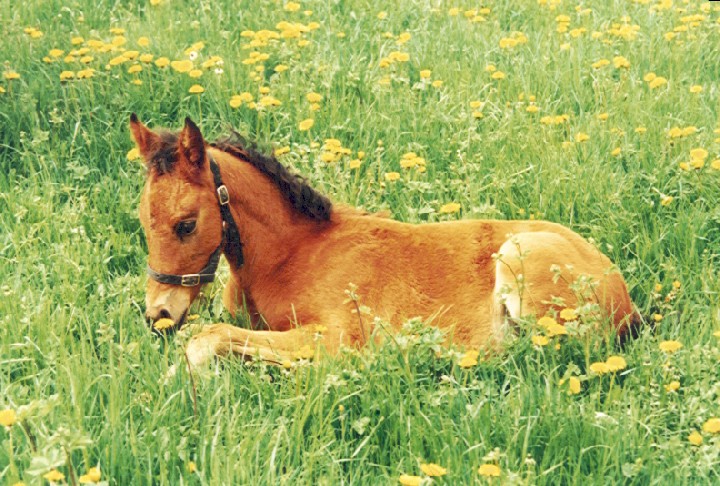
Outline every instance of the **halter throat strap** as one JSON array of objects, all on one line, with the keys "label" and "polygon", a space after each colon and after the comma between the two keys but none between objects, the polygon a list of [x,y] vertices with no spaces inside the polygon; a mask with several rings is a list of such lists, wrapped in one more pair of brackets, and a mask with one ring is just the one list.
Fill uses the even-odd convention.
[{"label": "halter throat strap", "polygon": [[230,198],[228,190],[222,180],[219,167],[210,154],[208,154],[209,163],[213,178],[223,224],[223,230],[220,244],[213,252],[204,268],[197,273],[179,275],[175,274],[166,274],[156,271],[147,265],[147,273],[149,277],[160,283],[188,287],[193,287],[214,281],[221,254],[224,252],[232,258],[237,266],[242,266],[243,262],[242,244],[239,237],[239,231],[230,210]]}]

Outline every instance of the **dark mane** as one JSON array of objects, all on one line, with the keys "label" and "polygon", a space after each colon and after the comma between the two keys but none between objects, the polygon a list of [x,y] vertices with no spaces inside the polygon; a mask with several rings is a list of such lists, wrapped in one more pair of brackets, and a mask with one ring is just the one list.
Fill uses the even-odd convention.
[{"label": "dark mane", "polygon": [[329,221],[332,209],[332,204],[329,199],[312,188],[301,175],[293,174],[274,157],[265,155],[257,151],[253,145],[248,143],[239,133],[233,131],[230,135],[209,145],[237,157],[250,164],[269,178],[278,188],[291,204],[294,209],[309,218],[320,221]]},{"label": "dark mane", "polygon": [[[259,152],[238,133],[234,131],[230,135],[209,145],[230,154],[250,164],[270,179],[291,204],[294,209],[309,218],[318,221],[329,221],[332,210],[332,204],[329,199],[312,188],[302,176],[293,174],[274,157],[265,155]],[[159,131],[161,143],[149,157],[148,169],[152,169],[159,175],[171,173],[178,159],[178,134],[167,131]]]}]

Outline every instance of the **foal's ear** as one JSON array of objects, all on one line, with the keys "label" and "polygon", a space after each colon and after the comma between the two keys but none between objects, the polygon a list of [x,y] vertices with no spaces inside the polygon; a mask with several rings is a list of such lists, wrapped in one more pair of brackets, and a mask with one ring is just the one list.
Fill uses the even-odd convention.
[{"label": "foal's ear", "polygon": [[140,122],[136,114],[132,112],[130,119],[130,128],[132,136],[143,158],[147,161],[148,159],[160,145],[161,141],[159,136]]},{"label": "foal's ear", "polygon": [[205,160],[205,143],[199,128],[188,116],[185,120],[185,125],[180,134],[179,139],[180,150],[187,161],[194,167],[200,168],[203,164]]}]

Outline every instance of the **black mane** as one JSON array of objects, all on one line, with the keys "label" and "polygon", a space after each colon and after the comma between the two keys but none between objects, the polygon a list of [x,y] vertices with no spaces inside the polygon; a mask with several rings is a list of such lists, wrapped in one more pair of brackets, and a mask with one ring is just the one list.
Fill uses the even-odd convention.
[{"label": "black mane", "polygon": [[[228,136],[209,145],[230,154],[250,164],[270,179],[296,211],[311,219],[319,221],[329,221],[332,210],[332,204],[329,199],[312,188],[301,175],[293,174],[274,157],[266,155],[258,151],[238,133],[234,131]],[[152,155],[149,162],[148,167],[155,170],[158,175],[170,173],[173,169],[178,157],[177,147],[178,143],[178,135],[171,132],[163,131],[158,133],[162,142]]]}]

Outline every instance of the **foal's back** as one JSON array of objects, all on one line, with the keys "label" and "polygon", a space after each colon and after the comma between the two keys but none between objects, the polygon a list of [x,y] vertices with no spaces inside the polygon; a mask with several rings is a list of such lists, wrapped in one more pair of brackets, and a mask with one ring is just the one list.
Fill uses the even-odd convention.
[{"label": "foal's back", "polygon": [[553,309],[574,308],[582,302],[593,301],[598,303],[603,314],[611,319],[618,328],[628,325],[635,315],[624,281],[607,257],[576,233],[558,224],[541,221],[508,221],[472,220],[414,225],[341,209],[308,250],[309,257],[321,267],[313,269],[316,277],[311,293],[325,302],[337,300],[331,296],[339,293],[351,283],[357,286],[361,304],[366,306],[376,315],[396,325],[410,317],[437,318],[436,325],[453,329],[453,341],[479,346],[500,333],[506,316],[518,318],[532,314],[541,317]]}]

